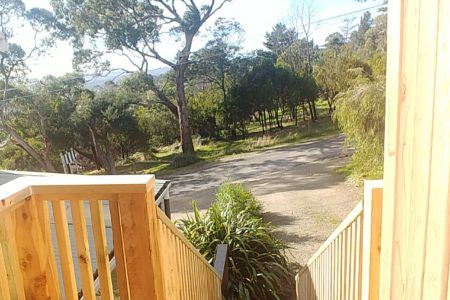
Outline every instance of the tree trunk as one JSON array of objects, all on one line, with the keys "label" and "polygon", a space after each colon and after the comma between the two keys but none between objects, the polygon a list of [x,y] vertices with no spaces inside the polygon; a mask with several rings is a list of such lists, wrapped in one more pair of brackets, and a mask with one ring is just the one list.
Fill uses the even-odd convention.
[{"label": "tree trunk", "polygon": [[189,122],[187,107],[187,103],[184,84],[185,82],[185,73],[187,68],[187,64],[189,57],[191,45],[192,45],[193,35],[186,35],[186,45],[180,55],[181,55],[177,65],[175,67],[175,80],[177,97],[180,138],[183,154],[191,155],[195,154],[192,138],[192,133]]},{"label": "tree trunk", "polygon": [[78,148],[73,149],[82,156],[90,160],[95,163],[97,171],[98,170],[100,170],[102,166],[97,154],[94,146],[92,145],[90,146],[92,154],[89,153],[82,150]]},{"label": "tree trunk", "polygon": [[11,139],[15,144],[21,148],[35,160],[41,168],[48,172],[52,172],[56,173],[57,171],[56,169],[47,157],[44,157],[41,155],[34,149],[18,134],[12,129],[8,127],[4,126],[3,129],[9,134]]},{"label": "tree trunk", "polygon": [[116,173],[115,163],[111,150],[106,145],[105,149],[107,151],[99,150],[98,148],[98,155],[101,162],[107,174],[111,175],[115,175]]},{"label": "tree trunk", "polygon": [[310,102],[312,102],[312,107],[314,114],[314,120],[318,120],[317,112],[315,102],[314,100]]},{"label": "tree trunk", "polygon": [[264,109],[263,114],[264,127],[265,129],[263,133],[265,134],[265,132],[267,129],[267,123],[266,112]]},{"label": "tree trunk", "polygon": [[315,121],[315,119],[313,110],[311,101],[308,101],[309,110],[310,110],[311,119],[314,123]]},{"label": "tree trunk", "polygon": [[295,122],[295,126],[299,125],[298,124],[298,108],[296,104],[294,107]]},{"label": "tree trunk", "polygon": [[271,132],[272,128],[272,120],[273,118],[270,110],[266,111],[268,112],[269,122],[269,129]]},{"label": "tree trunk", "polygon": [[329,106],[329,114],[331,115],[333,111],[332,103],[330,98],[327,98],[327,102]]},{"label": "tree trunk", "polygon": [[102,150],[97,143],[97,140],[95,136],[95,133],[91,126],[89,126],[89,130],[90,132],[93,145],[96,155],[100,162],[103,167],[108,174],[112,175],[116,174],[116,171],[114,158],[110,149],[110,147],[107,141],[107,137],[105,137],[105,151]]},{"label": "tree trunk", "polygon": [[306,123],[307,119],[307,110],[305,106],[305,102],[303,102],[302,105],[302,115],[303,121],[305,121]]},{"label": "tree trunk", "polygon": [[264,134],[265,134],[264,122],[263,117],[259,111],[258,113],[254,113],[254,117],[256,121],[257,120],[261,127],[263,135]]}]

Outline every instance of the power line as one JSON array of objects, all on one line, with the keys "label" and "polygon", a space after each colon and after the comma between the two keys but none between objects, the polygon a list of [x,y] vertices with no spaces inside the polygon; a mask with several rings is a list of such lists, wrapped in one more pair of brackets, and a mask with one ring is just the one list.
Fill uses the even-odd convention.
[{"label": "power line", "polygon": [[363,9],[358,10],[338,15],[331,17],[326,18],[319,20],[312,21],[311,24],[318,24],[327,21],[344,17],[359,13],[375,9],[376,8],[380,8],[387,5],[384,4],[379,4],[377,5]]}]

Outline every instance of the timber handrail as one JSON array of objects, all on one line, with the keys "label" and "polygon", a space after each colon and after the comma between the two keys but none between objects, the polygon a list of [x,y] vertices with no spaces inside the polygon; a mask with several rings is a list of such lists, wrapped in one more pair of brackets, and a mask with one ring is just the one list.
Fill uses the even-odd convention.
[{"label": "timber handrail", "polygon": [[338,226],[329,237],[312,256],[296,276],[296,284],[297,298],[309,300],[316,299],[378,299],[380,237],[381,227],[382,181],[365,181],[364,200],[359,202],[356,206]]},{"label": "timber handrail", "polygon": [[[220,276],[198,251],[189,242],[158,207],[155,203],[155,180],[153,175],[132,175],[128,176],[106,176],[22,177],[0,187],[0,299],[7,299],[60,298],[73,299],[78,298],[78,291],[82,289],[84,299],[96,299],[93,276],[94,264],[92,259],[96,259],[98,279],[102,299],[112,299],[117,296],[113,292],[105,217],[105,213],[109,213],[111,225],[109,229],[114,249],[118,287],[121,299],[221,299]],[[69,238],[70,231],[74,233],[74,238]]]}]

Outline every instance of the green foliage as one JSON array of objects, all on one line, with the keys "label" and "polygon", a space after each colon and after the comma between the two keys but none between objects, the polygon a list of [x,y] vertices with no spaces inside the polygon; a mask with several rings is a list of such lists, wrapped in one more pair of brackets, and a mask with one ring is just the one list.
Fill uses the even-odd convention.
[{"label": "green foliage", "polygon": [[31,156],[24,155],[23,150],[10,143],[6,143],[6,144],[0,147],[0,169],[15,170],[23,170],[36,171],[40,171],[40,169],[33,160]]},{"label": "green foliage", "polygon": [[348,42],[344,42],[339,33],[334,33],[327,38],[327,48],[322,53],[321,58],[315,68],[314,76],[319,87],[322,97],[328,100],[330,111],[334,111],[333,118],[346,135],[346,143],[355,148],[351,164],[340,170],[354,178],[358,182],[364,178],[381,178],[383,169],[385,95],[386,53],[386,30],[387,18],[386,14],[380,14],[374,21],[368,11],[361,18],[358,29],[352,32]]},{"label": "green foliage", "polygon": [[149,107],[151,108],[141,107],[137,108],[136,113],[136,117],[140,131],[144,132],[149,146],[153,149],[158,147],[170,144],[177,140],[179,134],[178,123],[173,114],[160,106]]},{"label": "green foliage", "polygon": [[216,193],[216,198],[215,205],[221,207],[225,207],[229,204],[232,203],[231,209],[235,209],[237,213],[244,210],[253,215],[260,215],[262,208],[260,203],[256,201],[256,199],[249,189],[242,184],[233,184],[229,182],[224,182],[218,189]]},{"label": "green foliage", "polygon": [[286,64],[290,66],[291,70],[295,73],[304,76],[311,74],[311,64],[316,61],[319,57],[320,51],[318,45],[314,45],[313,41],[308,41],[304,38],[297,40],[293,43],[282,53],[278,57],[279,61]]},{"label": "green foliage", "polygon": [[338,32],[336,32],[331,34],[326,38],[325,43],[326,41],[326,47],[335,51],[338,51],[339,48],[344,45],[345,41],[345,37],[340,33]]},{"label": "green foliage", "polygon": [[352,159],[353,176],[357,178],[366,178],[373,179],[382,177],[383,165],[384,130],[385,104],[385,85],[384,81],[372,81],[358,85],[344,93],[339,95],[336,105],[336,109],[333,116],[339,125],[346,134],[346,139],[355,149]]},{"label": "green foliage", "polygon": [[173,157],[171,164],[171,167],[175,168],[179,168],[187,166],[192,164],[198,161],[198,159],[197,155],[181,154]]},{"label": "green foliage", "polygon": [[279,55],[285,51],[297,38],[297,34],[294,28],[287,28],[285,24],[281,23],[278,23],[273,27],[271,32],[265,35],[266,40],[264,44],[268,49]]},{"label": "green foliage", "polygon": [[285,255],[286,245],[281,241],[275,238],[273,234],[274,227],[261,218],[261,207],[249,190],[239,184],[224,183],[219,189],[217,199],[204,215],[199,214],[197,206],[194,201],[194,215],[180,221],[177,225],[184,234],[211,264],[213,262],[217,244],[228,244],[229,283],[227,289],[228,299],[281,299],[288,291],[293,278],[289,272]]}]

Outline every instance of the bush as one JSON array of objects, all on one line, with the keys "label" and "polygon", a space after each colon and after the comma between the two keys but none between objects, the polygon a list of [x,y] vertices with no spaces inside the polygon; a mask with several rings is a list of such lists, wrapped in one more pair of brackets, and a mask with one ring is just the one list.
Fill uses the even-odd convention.
[{"label": "bush", "polygon": [[251,191],[242,184],[232,184],[229,182],[224,182],[219,188],[216,194],[215,206],[222,208],[224,208],[230,205],[230,209],[234,209],[238,212],[244,210],[252,215],[256,216],[260,216],[262,208],[260,204],[256,200]]},{"label": "bush", "polygon": [[203,216],[199,213],[196,203],[193,203],[194,215],[178,222],[177,225],[184,234],[211,264],[213,262],[217,244],[228,244],[228,252],[229,280],[227,290],[227,299],[279,299],[288,292],[287,285],[292,282],[292,277],[288,270],[287,261],[285,256],[286,244],[274,237],[273,232],[274,228],[271,224],[264,222],[261,216],[261,207],[249,190],[242,185],[226,183],[219,188],[216,200]]},{"label": "bush", "polygon": [[352,176],[357,180],[361,178],[372,179],[377,179],[382,177],[383,169],[384,126],[385,106],[385,84],[383,80],[378,81],[373,81],[356,86],[345,93],[340,94],[336,103],[336,109],[333,115],[334,118],[345,133],[347,142],[356,148],[352,158],[351,168],[353,173]]}]

